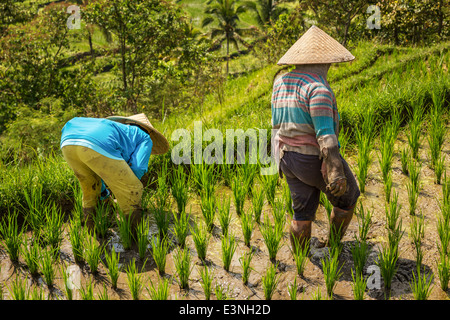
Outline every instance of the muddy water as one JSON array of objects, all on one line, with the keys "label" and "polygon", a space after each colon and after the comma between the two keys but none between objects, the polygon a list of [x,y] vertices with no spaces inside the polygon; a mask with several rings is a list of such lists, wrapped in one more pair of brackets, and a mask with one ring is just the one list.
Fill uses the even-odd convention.
[{"label": "muddy water", "polygon": [[[244,245],[239,219],[231,202],[233,217],[230,231],[237,237],[238,245],[232,260],[229,273],[222,268],[221,247],[221,231],[217,218],[208,247],[206,263],[214,273],[213,287],[220,285],[225,288],[230,299],[248,299],[257,300],[264,299],[261,278],[270,262],[265,244],[258,226],[253,231],[250,249]],[[289,248],[288,230],[289,220],[288,216],[282,246],[277,255],[279,283],[272,299],[289,299],[288,286],[297,278],[298,290],[297,299],[313,299],[318,289],[326,297],[323,274],[320,259],[327,255],[327,248],[317,249],[315,245],[326,240],[328,221],[323,207],[319,206],[312,232],[313,256],[309,259],[303,276],[298,276]],[[84,286],[92,278],[94,285],[94,296],[96,300],[105,287],[110,299],[131,299],[124,267],[134,258],[146,287],[152,280],[155,284],[159,276],[150,252],[147,252],[145,267],[141,270],[144,263],[140,259],[136,250],[123,250],[118,234],[111,230],[108,247],[114,246],[115,250],[121,253],[120,264],[123,268],[119,278],[117,290],[111,289],[106,269],[101,264],[98,275],[92,276],[87,265],[78,265],[74,263],[69,240],[66,232],[61,248],[61,259],[71,271],[79,276],[74,275],[75,283]],[[422,269],[435,275],[430,299],[449,300],[449,293],[440,289],[436,263],[439,257],[436,244],[438,240],[436,228],[436,219],[439,209],[437,200],[442,196],[441,186],[434,184],[434,172],[428,168],[428,151],[425,139],[419,155],[422,163],[421,179],[422,187],[419,197],[417,215],[423,215],[425,219],[425,237],[422,245],[425,252]],[[400,257],[398,263],[398,270],[394,278],[390,295],[390,299],[414,299],[410,286],[413,271],[416,267],[414,247],[409,236],[409,225],[411,220],[405,185],[408,178],[402,174],[399,155],[396,151],[393,166],[393,186],[399,194],[399,201],[402,206],[400,214],[405,232],[400,244]],[[376,264],[377,255],[380,245],[387,241],[385,229],[384,194],[379,166],[374,154],[374,161],[370,168],[365,194],[361,198],[363,205],[373,210],[373,222],[368,235],[371,250],[366,267]],[[30,278],[23,260],[15,265],[11,264],[4,249],[0,248],[0,263],[1,267],[0,280],[4,284],[3,299],[11,299],[8,289],[17,275],[27,279],[28,286],[38,286],[44,289],[46,299],[65,299],[63,281],[59,263],[54,288],[48,290],[41,276],[34,280]],[[169,279],[170,287],[169,299],[205,299],[202,288],[199,271],[203,266],[197,256],[192,235],[188,235],[187,244],[191,251],[192,270],[188,290],[181,290],[177,282],[173,254],[176,244],[172,243],[171,251],[167,256],[166,272],[163,276]],[[339,259],[342,275],[334,290],[334,299],[353,299],[351,272],[353,266],[350,247],[358,230],[357,219],[354,217],[343,240],[344,247]],[[252,269],[248,284],[242,284],[242,268],[238,259],[249,250],[253,250],[254,254],[251,264]],[[192,213],[192,223],[197,218],[202,219],[199,198],[192,195],[187,207]],[[381,279],[381,289],[374,288],[366,291],[365,300],[386,299]],[[450,139],[446,139],[444,150],[446,167],[450,172]],[[217,190],[217,198],[227,197],[232,198],[232,194],[228,187],[219,186]],[[406,137],[401,133],[396,144],[397,151],[406,144]],[[348,154],[346,158],[351,167],[356,165],[354,154]],[[158,231],[155,224],[151,224],[149,236],[155,235]],[[266,203],[262,212],[271,215],[271,207]],[[148,290],[142,289],[141,299],[149,299]],[[247,198],[244,210],[251,210],[251,201]],[[80,299],[80,292],[76,288],[73,298]],[[213,292],[211,299],[216,298]]]}]

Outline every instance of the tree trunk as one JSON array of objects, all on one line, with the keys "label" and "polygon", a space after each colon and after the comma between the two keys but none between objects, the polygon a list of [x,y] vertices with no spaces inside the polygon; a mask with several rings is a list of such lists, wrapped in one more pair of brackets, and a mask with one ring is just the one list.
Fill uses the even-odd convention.
[{"label": "tree trunk", "polygon": [[87,29],[88,35],[88,40],[90,49],[90,53],[93,61],[95,58],[94,52],[93,48],[92,37],[91,33],[89,29]]},{"label": "tree trunk", "polygon": [[125,40],[123,39],[122,38],[120,42],[121,46],[121,49],[122,66],[122,70],[123,88],[125,92],[127,90],[127,86],[126,67],[126,54],[125,49],[126,51],[125,44]]},{"label": "tree trunk", "polygon": [[443,25],[443,0],[440,0],[439,3],[439,12],[438,29],[438,34],[441,38],[442,29]]},{"label": "tree trunk", "polygon": [[229,58],[230,60],[229,51],[229,38],[227,35],[227,58],[226,71],[226,75],[228,78],[229,68]]}]

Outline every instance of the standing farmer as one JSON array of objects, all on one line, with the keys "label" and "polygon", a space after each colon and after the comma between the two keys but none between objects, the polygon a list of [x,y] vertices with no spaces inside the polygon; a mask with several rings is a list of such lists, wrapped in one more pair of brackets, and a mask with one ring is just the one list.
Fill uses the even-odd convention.
[{"label": "standing farmer", "polygon": [[90,231],[94,226],[93,215],[98,201],[101,195],[110,194],[105,185],[112,191],[121,210],[135,228],[141,219],[142,212],[141,201],[143,186],[140,180],[148,168],[150,154],[161,154],[168,151],[169,145],[165,137],[152,126],[146,115],[142,113],[128,117],[113,116],[106,118],[92,118],[76,117],[67,122],[62,130],[61,143],[61,149],[65,159],[74,172],[80,183],[83,196],[82,200],[83,220]]},{"label": "standing farmer", "polygon": [[296,65],[295,69],[278,77],[274,82],[272,100],[272,121],[273,129],[278,129],[275,139],[275,147],[279,157],[279,169],[285,176],[290,189],[293,203],[294,215],[290,226],[291,244],[294,248],[294,236],[304,248],[311,237],[311,226],[318,208],[321,190],[325,194],[333,206],[330,227],[339,232],[342,238],[352,218],[355,205],[360,194],[356,181],[348,165],[339,153],[339,115],[334,94],[327,81],[327,73],[331,63],[345,62],[353,60],[354,56],[335,40],[316,26],[312,26],[286,53],[279,61],[277,65]]}]

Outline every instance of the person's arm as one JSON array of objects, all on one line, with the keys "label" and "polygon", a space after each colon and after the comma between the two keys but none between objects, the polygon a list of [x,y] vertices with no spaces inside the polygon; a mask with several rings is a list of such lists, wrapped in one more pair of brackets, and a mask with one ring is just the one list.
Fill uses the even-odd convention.
[{"label": "person's arm", "polygon": [[340,196],[345,193],[347,186],[342,162],[339,151],[339,143],[335,132],[334,113],[338,111],[333,110],[333,100],[332,93],[326,86],[317,86],[311,90],[309,102],[309,109],[317,140],[320,150],[320,158],[323,160],[322,171],[327,188],[334,196]]},{"label": "person's arm", "polygon": [[148,168],[148,164],[153,144],[152,139],[148,136],[140,142],[136,147],[136,148],[132,154],[128,163],[130,167],[137,177],[139,179],[141,179],[143,175],[147,172]]}]

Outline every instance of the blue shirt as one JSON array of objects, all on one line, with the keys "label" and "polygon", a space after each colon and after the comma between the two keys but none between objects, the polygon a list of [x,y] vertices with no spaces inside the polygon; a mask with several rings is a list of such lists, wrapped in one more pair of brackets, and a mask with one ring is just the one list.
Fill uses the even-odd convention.
[{"label": "blue shirt", "polygon": [[138,127],[119,123],[114,121],[102,118],[93,118],[75,117],[66,123],[62,130],[61,142],[60,147],[67,145],[82,145],[91,149],[109,158],[117,160],[125,160],[128,164],[139,180],[148,169],[148,164],[153,144],[149,135],[144,131]]}]

